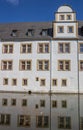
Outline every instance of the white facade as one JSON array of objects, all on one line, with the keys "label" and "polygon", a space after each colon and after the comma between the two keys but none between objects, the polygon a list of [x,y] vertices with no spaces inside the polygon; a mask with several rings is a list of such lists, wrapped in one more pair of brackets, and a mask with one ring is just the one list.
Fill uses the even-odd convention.
[{"label": "white facade", "polygon": [[[78,93],[80,89],[80,93],[83,93],[83,86],[82,88],[83,80],[83,73],[82,69],[81,72],[78,67],[80,67],[79,63],[80,59],[81,61],[83,60],[83,56],[79,52],[79,44],[82,43],[83,45],[83,40],[78,39],[78,23],[76,20],[76,15],[74,11],[68,6],[64,5],[66,6],[61,6],[56,13],[56,18],[54,22],[53,23],[53,37],[48,40],[44,39],[40,40],[30,40],[24,41],[26,40],[20,41],[1,41],[0,44],[0,90],[2,91],[21,92],[29,92],[46,93],[50,92],[50,91],[54,93]],[[27,61],[27,60],[31,61],[31,70],[20,70],[21,65],[20,61]],[[22,44],[31,44],[31,53],[21,53],[21,48]],[[45,44],[48,44],[49,51],[43,53],[39,52],[38,51],[39,44],[40,44],[44,45],[43,49],[45,49]],[[9,52],[4,53],[4,45],[13,45],[13,52],[11,53],[7,53]],[[43,65],[43,69],[45,66],[45,64],[49,64],[45,67],[49,66],[47,70],[38,70],[38,61],[42,61]],[[4,70],[3,64],[6,64],[6,68],[9,63],[9,61],[12,61],[12,68],[13,69],[9,70],[8,69]],[[27,85],[23,85],[23,79],[27,79]],[[12,80],[14,79],[16,80],[14,84],[12,86]],[[61,69],[58,63],[62,64],[62,71]],[[47,61],[49,63],[44,63]],[[41,82],[41,80],[45,80]],[[83,67],[83,62],[82,65]],[[54,79],[54,84],[53,82]]]}]

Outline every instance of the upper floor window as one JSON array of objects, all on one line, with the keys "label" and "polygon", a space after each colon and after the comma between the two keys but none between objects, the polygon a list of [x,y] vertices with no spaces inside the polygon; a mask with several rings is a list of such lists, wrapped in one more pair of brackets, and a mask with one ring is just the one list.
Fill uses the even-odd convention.
[{"label": "upper floor window", "polygon": [[41,53],[49,53],[49,43],[39,43],[38,46],[38,52]]},{"label": "upper floor window", "polygon": [[72,26],[68,26],[68,33],[73,33],[74,31],[74,27]]},{"label": "upper floor window", "polygon": [[61,116],[63,117],[58,117],[58,128],[63,129],[71,129],[71,117],[65,117]]},{"label": "upper floor window", "polygon": [[32,67],[31,60],[20,60],[19,64],[20,62],[20,70],[31,70],[31,65]]},{"label": "upper floor window", "polygon": [[31,117],[28,115],[19,115],[18,118],[18,126],[26,127],[30,127],[31,123]]},{"label": "upper floor window", "polygon": [[13,62],[11,61],[2,61],[1,64],[1,69],[4,70],[12,70],[13,68]]},{"label": "upper floor window", "polygon": [[82,71],[83,71],[83,60],[80,60],[79,63],[79,70]]},{"label": "upper floor window", "polygon": [[8,78],[4,78],[3,81],[3,85],[8,85]]},{"label": "upper floor window", "polygon": [[52,79],[52,84],[53,86],[57,86],[57,79]]},{"label": "upper floor window", "polygon": [[79,52],[82,53],[83,53],[83,43],[80,43],[79,46]]},{"label": "upper floor window", "polygon": [[70,53],[70,43],[59,43],[58,45],[59,53]]},{"label": "upper floor window", "polygon": [[70,71],[70,60],[59,60],[58,63],[58,70],[65,71]]},{"label": "upper floor window", "polygon": [[27,106],[27,99],[22,99],[22,106]]},{"label": "upper floor window", "polygon": [[62,79],[62,81],[61,85],[63,86],[67,86],[67,79]]},{"label": "upper floor window", "polygon": [[16,105],[16,99],[11,99],[11,105],[14,106]]},{"label": "upper floor window", "polygon": [[48,30],[46,29],[42,29],[42,36],[47,36]]},{"label": "upper floor window", "polygon": [[32,51],[32,44],[22,44],[21,47],[21,53],[31,53]]},{"label": "upper floor window", "polygon": [[65,16],[64,18],[64,15],[60,15],[60,20],[64,20]]},{"label": "upper floor window", "polygon": [[7,99],[3,99],[2,101],[2,105],[5,106],[7,106],[8,102],[8,100]]},{"label": "upper floor window", "polygon": [[37,70],[49,70],[49,60],[38,60],[37,63]]},{"label": "upper floor window", "polygon": [[22,79],[22,84],[23,86],[27,86],[28,84],[28,79]]},{"label": "upper floor window", "polygon": [[67,101],[66,100],[62,100],[61,105],[62,103],[62,108],[67,108]]},{"label": "upper floor window", "polygon": [[17,79],[12,79],[12,86],[16,86],[17,84]]},{"label": "upper floor window", "polygon": [[0,125],[10,125],[10,114],[0,114]]},{"label": "upper floor window", "polygon": [[26,35],[31,36],[35,35],[34,34],[34,30],[32,29],[28,29],[27,33],[26,34]]},{"label": "upper floor window", "polygon": [[49,117],[47,116],[38,115],[40,116],[36,116],[36,126],[39,128],[45,128],[49,127]]},{"label": "upper floor window", "polygon": [[55,108],[57,107],[57,101],[56,100],[52,100],[52,107]]},{"label": "upper floor window", "polygon": [[64,33],[64,27],[62,26],[58,26],[58,33]]},{"label": "upper floor window", "polygon": [[17,35],[18,30],[14,29],[13,31],[12,29],[11,35],[12,37],[16,37]]},{"label": "upper floor window", "polygon": [[4,53],[13,53],[13,45],[8,44],[4,44],[2,48],[3,48],[2,51]]},{"label": "upper floor window", "polygon": [[72,18],[72,16],[71,15],[67,15],[67,20],[71,20]]},{"label": "upper floor window", "polygon": [[40,100],[40,107],[45,107],[45,100]]},{"label": "upper floor window", "polygon": [[45,79],[41,79],[40,82],[40,86],[45,86],[46,84],[46,80]]}]

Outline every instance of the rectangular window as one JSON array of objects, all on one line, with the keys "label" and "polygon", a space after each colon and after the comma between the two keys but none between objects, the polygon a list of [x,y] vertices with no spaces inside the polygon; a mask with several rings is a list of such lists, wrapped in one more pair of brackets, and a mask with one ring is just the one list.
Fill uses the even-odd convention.
[{"label": "rectangular window", "polygon": [[64,27],[62,26],[58,26],[58,33],[64,33]]},{"label": "rectangular window", "polygon": [[49,70],[49,60],[39,60],[38,59],[37,64],[38,69],[36,70],[45,70],[45,71]]},{"label": "rectangular window", "polygon": [[68,101],[64,100],[60,103],[62,104],[62,108],[67,108],[67,102]]},{"label": "rectangular window", "polygon": [[60,20],[64,20],[64,15],[60,15]]},{"label": "rectangular window", "polygon": [[44,79],[40,79],[40,86],[45,86],[46,84],[46,80]]},{"label": "rectangular window", "polygon": [[57,106],[57,101],[56,100],[52,100],[52,108],[56,108]]},{"label": "rectangular window", "polygon": [[80,130],[83,130],[83,117],[80,117]]},{"label": "rectangular window", "polygon": [[16,99],[11,99],[11,104],[12,106],[16,106]]},{"label": "rectangular window", "polygon": [[3,81],[3,85],[8,85],[8,78],[4,78]]},{"label": "rectangular window", "polygon": [[71,20],[72,18],[72,16],[71,15],[67,15],[67,20]]},{"label": "rectangular window", "polygon": [[36,116],[36,127],[39,128],[48,128],[49,126],[49,117],[47,116],[38,115],[40,116]]},{"label": "rectangular window", "polygon": [[58,63],[58,70],[63,71],[70,71],[70,60],[59,60]]},{"label": "rectangular window", "polygon": [[21,53],[31,53],[32,51],[32,44],[28,43],[26,44],[22,44],[21,47]]},{"label": "rectangular window", "polygon": [[28,79],[22,79],[22,84],[23,86],[27,86],[28,84]]},{"label": "rectangular window", "polygon": [[79,46],[79,52],[82,53],[83,53],[83,43],[80,43]]},{"label": "rectangular window", "polygon": [[1,65],[2,70],[12,70],[13,68],[13,62],[11,61],[3,61],[2,60]]},{"label": "rectangular window", "polygon": [[55,86],[57,86],[57,79],[53,79],[52,81],[52,85]]},{"label": "rectangular window", "polygon": [[22,99],[22,106],[27,106],[27,99]]},{"label": "rectangular window", "polygon": [[59,43],[58,45],[59,53],[70,53],[70,43]]},{"label": "rectangular window", "polygon": [[61,85],[63,86],[67,86],[67,79],[62,79],[62,81]]},{"label": "rectangular window", "polygon": [[63,129],[71,129],[71,117],[58,117],[58,128]]},{"label": "rectangular window", "polygon": [[8,114],[0,114],[0,125],[10,125],[10,115]]},{"label": "rectangular window", "polygon": [[68,43],[61,43],[57,44],[59,45],[58,49],[59,47],[59,52],[62,53],[69,53],[70,51],[70,44]]},{"label": "rectangular window", "polygon": [[83,60],[80,60],[79,63],[79,70],[82,71],[83,71]]},{"label": "rectangular window", "polygon": [[40,107],[45,107],[45,100],[40,100]]},{"label": "rectangular window", "polygon": [[3,47],[2,52],[5,53],[13,53],[13,45],[7,44],[3,45],[2,49]]},{"label": "rectangular window", "polygon": [[31,60],[20,60],[19,64],[20,62],[20,70],[31,70],[31,65],[32,67]]},{"label": "rectangular window", "polygon": [[68,33],[73,33],[74,31],[74,27],[72,26],[68,26]]},{"label": "rectangular window", "polygon": [[18,126],[21,127],[21,126],[24,127],[30,127],[31,125],[31,117],[28,115],[19,115],[18,118]]},{"label": "rectangular window", "polygon": [[15,86],[17,85],[17,79],[12,79],[12,85]]},{"label": "rectangular window", "polygon": [[8,104],[7,99],[2,99],[2,104],[3,106],[7,106],[7,102]]},{"label": "rectangular window", "polygon": [[49,43],[39,43],[38,46],[38,53],[49,53]]}]

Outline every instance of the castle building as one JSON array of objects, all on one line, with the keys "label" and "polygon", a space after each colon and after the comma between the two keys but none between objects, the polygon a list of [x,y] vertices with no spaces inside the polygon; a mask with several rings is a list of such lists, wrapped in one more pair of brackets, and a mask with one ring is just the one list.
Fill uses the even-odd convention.
[{"label": "castle building", "polygon": [[49,93],[49,92],[56,93],[83,93],[83,22],[81,21],[77,21],[76,17],[76,13],[73,11],[71,7],[67,5],[62,5],[64,6],[59,7],[56,13],[55,12],[55,17],[54,21],[50,22],[34,22],[18,23],[14,23],[0,24],[0,91],[3,92],[18,92]]}]

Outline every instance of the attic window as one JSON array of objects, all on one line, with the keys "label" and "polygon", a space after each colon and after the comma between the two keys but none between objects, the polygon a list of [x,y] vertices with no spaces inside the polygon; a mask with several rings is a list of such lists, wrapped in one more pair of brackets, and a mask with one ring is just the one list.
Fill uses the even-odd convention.
[{"label": "attic window", "polygon": [[83,37],[83,25],[81,28],[81,34]]},{"label": "attic window", "polygon": [[42,36],[47,36],[48,30],[46,29],[42,29]]},{"label": "attic window", "polygon": [[16,28],[15,30],[12,30],[11,36],[15,37],[17,32]]},{"label": "attic window", "polygon": [[34,30],[32,29],[28,29],[27,33],[26,34],[26,35],[31,36],[35,35],[34,34]]}]

